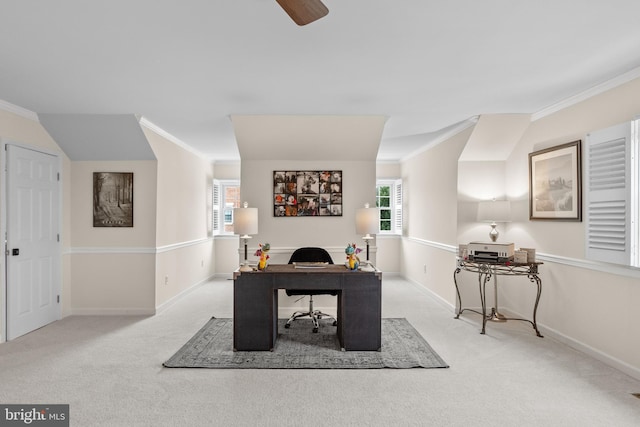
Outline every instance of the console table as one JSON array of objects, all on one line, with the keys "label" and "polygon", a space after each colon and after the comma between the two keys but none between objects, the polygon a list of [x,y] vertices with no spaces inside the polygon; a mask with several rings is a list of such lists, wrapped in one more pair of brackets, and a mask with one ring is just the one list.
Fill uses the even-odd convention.
[{"label": "console table", "polygon": [[382,273],[378,271],[350,271],[343,265],[331,264],[318,268],[297,268],[290,264],[280,265],[271,263],[265,271],[234,272],[234,312],[233,317],[234,351],[266,351],[273,350],[278,333],[278,289],[337,290],[337,334],[342,349],[348,351],[381,351],[381,289]]},{"label": "console table", "polygon": [[[543,337],[538,329],[536,320],[537,310],[541,294],[542,285],[541,280],[538,274],[538,266],[544,263],[539,262],[525,263],[495,263],[458,259],[456,268],[453,275],[458,301],[458,310],[455,318],[458,319],[461,313],[466,310],[481,314],[483,320],[481,334],[485,334],[486,323],[492,316],[494,312],[497,313],[497,307],[493,308],[492,314],[487,315],[486,302],[486,283],[494,276],[525,276],[529,278],[530,282],[535,283],[537,287],[537,293],[533,310],[533,320],[518,318],[510,318],[504,317],[503,320],[516,320],[529,322],[533,327],[538,337]],[[480,295],[482,309],[481,313],[475,310],[468,308],[462,308],[462,302],[456,276],[462,270],[478,274],[479,291]]]}]

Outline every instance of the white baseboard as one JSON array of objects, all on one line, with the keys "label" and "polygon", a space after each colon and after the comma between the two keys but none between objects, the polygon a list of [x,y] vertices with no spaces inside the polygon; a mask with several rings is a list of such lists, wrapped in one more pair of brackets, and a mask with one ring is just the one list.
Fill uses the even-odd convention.
[{"label": "white baseboard", "polygon": [[[543,336],[562,343],[597,360],[626,374],[640,381],[640,369],[588,345],[582,342],[568,336],[537,321],[538,328]],[[500,311],[505,313],[509,317],[514,317],[528,319],[529,317],[513,311],[508,308],[501,307]]]},{"label": "white baseboard", "polygon": [[403,277],[403,279],[413,285],[419,290],[425,293],[431,297],[445,308],[449,310],[455,314],[456,307],[434,292],[428,288],[416,281]]},{"label": "white baseboard", "polygon": [[[640,369],[590,346],[584,343],[574,339],[537,321],[538,328],[543,336],[562,343],[572,348],[606,364],[640,381]],[[437,301],[446,308],[455,313],[456,307],[423,285],[415,281],[405,278],[410,283]],[[501,306],[499,310],[509,317],[528,319],[531,317],[518,313],[512,310],[507,307]],[[463,307],[466,308],[481,311],[481,307]]]},{"label": "white baseboard", "polygon": [[168,300],[161,304],[157,306],[155,312],[156,314],[160,313],[177,302],[184,297],[215,277],[214,275],[197,282],[188,288],[177,294]]},{"label": "white baseboard", "polygon": [[156,310],[151,308],[73,308],[69,315],[78,316],[129,316],[133,315],[140,316],[151,316],[156,314]]}]

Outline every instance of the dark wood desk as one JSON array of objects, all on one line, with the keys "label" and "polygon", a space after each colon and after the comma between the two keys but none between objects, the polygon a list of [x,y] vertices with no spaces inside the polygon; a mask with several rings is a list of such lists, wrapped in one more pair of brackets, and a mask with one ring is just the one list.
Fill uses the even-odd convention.
[{"label": "dark wood desk", "polygon": [[278,333],[278,289],[337,290],[337,333],[342,349],[349,351],[379,351],[381,347],[381,287],[382,273],[378,271],[350,271],[343,265],[328,265],[322,268],[296,268],[292,265],[269,265],[266,271],[234,272],[234,312],[233,323],[235,351],[260,351],[273,350]]}]

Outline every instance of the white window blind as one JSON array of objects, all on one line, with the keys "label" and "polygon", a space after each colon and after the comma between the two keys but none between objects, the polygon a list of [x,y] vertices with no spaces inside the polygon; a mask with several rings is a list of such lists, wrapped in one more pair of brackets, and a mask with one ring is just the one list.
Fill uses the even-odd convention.
[{"label": "white window blind", "polygon": [[394,229],[395,233],[400,234],[402,233],[402,219],[403,221],[402,214],[403,207],[402,198],[402,180],[396,180],[394,184],[394,194],[395,200],[394,205],[395,211],[394,222],[395,224]]},{"label": "white window blind", "polygon": [[585,181],[586,259],[629,265],[635,265],[634,254],[637,240],[633,207],[638,197],[632,193],[631,175],[634,168],[632,150],[634,143],[634,122],[628,122],[608,128],[592,132],[588,135],[585,153]]},{"label": "white window blind", "polygon": [[220,181],[214,180],[213,185],[213,190],[212,217],[213,225],[212,223],[213,234],[220,234],[220,214],[221,200],[220,196],[221,192],[221,186]]}]

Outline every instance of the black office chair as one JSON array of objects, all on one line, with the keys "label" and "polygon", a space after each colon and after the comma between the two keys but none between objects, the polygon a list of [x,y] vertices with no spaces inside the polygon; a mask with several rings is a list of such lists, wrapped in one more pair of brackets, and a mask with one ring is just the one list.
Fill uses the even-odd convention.
[{"label": "black office chair", "polygon": [[[290,328],[291,322],[301,317],[311,317],[313,324],[313,332],[318,333],[318,320],[324,317],[334,319],[333,326],[337,326],[337,322],[334,317],[313,308],[313,296],[324,294],[337,296],[337,291],[333,290],[308,290],[287,289],[285,293],[289,296],[296,295],[309,295],[309,311],[297,311],[292,314],[285,325],[285,328]],[[330,255],[325,249],[316,247],[303,247],[294,251],[289,261],[289,265],[296,262],[315,262],[333,264],[333,261]]]}]

